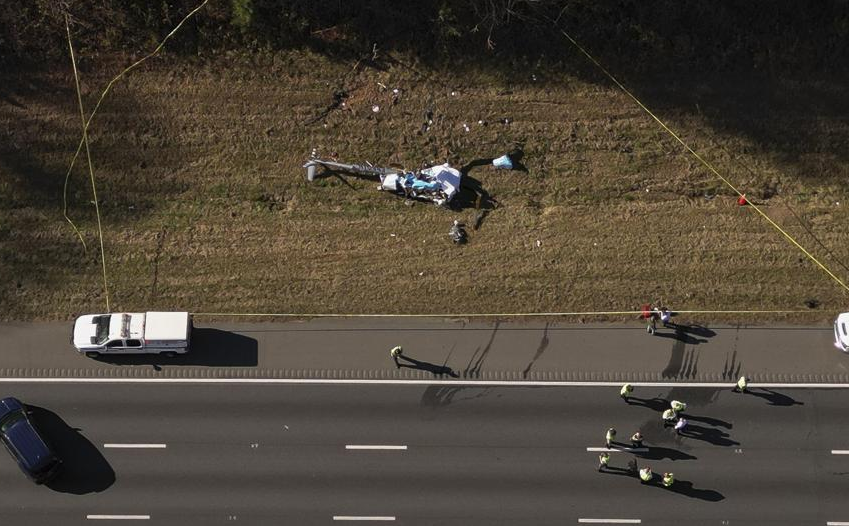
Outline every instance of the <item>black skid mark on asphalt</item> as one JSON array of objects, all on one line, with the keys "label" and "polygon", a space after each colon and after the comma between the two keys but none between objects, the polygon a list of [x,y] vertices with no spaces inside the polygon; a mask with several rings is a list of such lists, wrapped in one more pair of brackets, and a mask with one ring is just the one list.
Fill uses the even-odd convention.
[{"label": "black skid mark on asphalt", "polygon": [[455,387],[451,386],[430,386],[424,392],[420,402],[421,406],[434,408],[446,407],[456,400],[453,399],[464,390],[478,390],[478,393],[460,398],[456,401],[467,401],[482,397],[487,395],[491,389],[490,387],[481,388],[466,386]]},{"label": "black skid mark on asphalt", "polygon": [[490,351],[496,335],[499,328],[500,322],[496,322],[488,342],[482,350],[480,348],[476,349],[464,371],[462,376],[467,377],[471,376],[476,377],[480,375],[482,365],[487,356]]},{"label": "black skid mark on asphalt", "polygon": [[685,349],[685,343],[680,340],[675,340],[672,349],[671,355],[668,363],[661,374],[664,379],[672,378],[676,378],[679,376],[682,369]]},{"label": "black skid mark on asphalt", "polygon": [[682,372],[680,376],[690,379],[692,379],[696,376],[697,370],[698,357],[698,353],[695,349],[691,349],[687,354],[682,368]]},{"label": "black skid mark on asphalt", "polygon": [[523,371],[523,378],[527,378],[530,371],[533,365],[540,357],[545,351],[549,344],[549,339],[548,335],[549,323],[546,323],[543,334],[542,338],[534,356]]},{"label": "black skid mark on asphalt", "polygon": [[729,357],[727,352],[726,355],[726,359],[722,375],[723,379],[728,380],[735,380],[737,379],[741,369],[741,364],[737,362],[737,350],[735,349],[732,354],[729,363]]}]

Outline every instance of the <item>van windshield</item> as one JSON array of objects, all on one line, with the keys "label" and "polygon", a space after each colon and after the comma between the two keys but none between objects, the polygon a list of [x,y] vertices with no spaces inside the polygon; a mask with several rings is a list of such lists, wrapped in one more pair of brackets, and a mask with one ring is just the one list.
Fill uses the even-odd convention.
[{"label": "van windshield", "polygon": [[108,338],[109,332],[109,327],[111,315],[101,315],[95,317],[94,321],[96,324],[96,330],[95,343],[102,344],[106,342]]}]

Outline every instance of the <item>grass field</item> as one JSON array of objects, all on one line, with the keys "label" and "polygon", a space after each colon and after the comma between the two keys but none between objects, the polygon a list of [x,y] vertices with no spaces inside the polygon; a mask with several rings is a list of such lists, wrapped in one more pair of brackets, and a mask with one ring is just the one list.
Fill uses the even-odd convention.
[{"label": "grass field", "polygon": [[[90,136],[104,229],[104,243],[112,310],[185,309],[196,312],[476,313],[631,310],[654,299],[680,310],[806,309],[806,300],[819,305],[803,315],[701,316],[697,320],[759,323],[775,319],[822,323],[849,306],[849,295],[749,207],[736,206],[735,196],[622,93],[605,80],[546,71],[524,64],[497,70],[467,67],[429,68],[398,56],[378,68],[291,51],[193,60],[160,58],[118,83],[96,118]],[[692,80],[642,79],[634,90],[686,140],[841,279],[849,280],[847,137],[846,83],[838,79],[768,79],[740,76]],[[94,210],[84,162],[78,162],[69,185],[70,214],[83,232],[87,253],[62,215],[62,182],[81,132],[69,64],[8,71],[0,102],[0,319],[60,319],[105,309]],[[374,180],[330,177],[307,183],[302,165],[314,147],[324,158],[417,168],[424,159],[460,165],[500,155],[521,144],[528,173],[479,166],[469,173],[491,197],[480,211],[467,195],[453,211],[376,192]],[[82,60],[83,90],[87,109],[125,59]],[[454,218],[470,224],[468,245],[453,246],[447,234]],[[341,88],[346,91],[345,104],[313,123]],[[433,126],[423,131],[427,111],[433,113]]]}]

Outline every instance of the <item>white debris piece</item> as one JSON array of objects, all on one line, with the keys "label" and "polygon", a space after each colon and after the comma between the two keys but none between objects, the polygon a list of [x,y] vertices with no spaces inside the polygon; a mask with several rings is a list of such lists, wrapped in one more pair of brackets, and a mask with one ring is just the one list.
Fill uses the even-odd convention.
[{"label": "white debris piece", "polygon": [[379,112],[380,110],[379,106],[377,105],[373,105],[372,107],[372,111],[375,113]]}]

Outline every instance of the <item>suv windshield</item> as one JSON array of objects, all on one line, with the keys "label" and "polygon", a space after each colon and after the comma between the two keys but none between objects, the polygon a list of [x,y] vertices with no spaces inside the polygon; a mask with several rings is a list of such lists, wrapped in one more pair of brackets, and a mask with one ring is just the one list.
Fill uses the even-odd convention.
[{"label": "suv windshield", "polygon": [[96,334],[95,339],[97,344],[103,344],[108,338],[109,333],[110,315],[102,315],[100,316],[96,316],[94,320],[96,324]]},{"label": "suv windshield", "polygon": [[24,415],[22,411],[18,410],[6,416],[0,423],[0,433],[4,434],[17,422],[23,419]]}]

